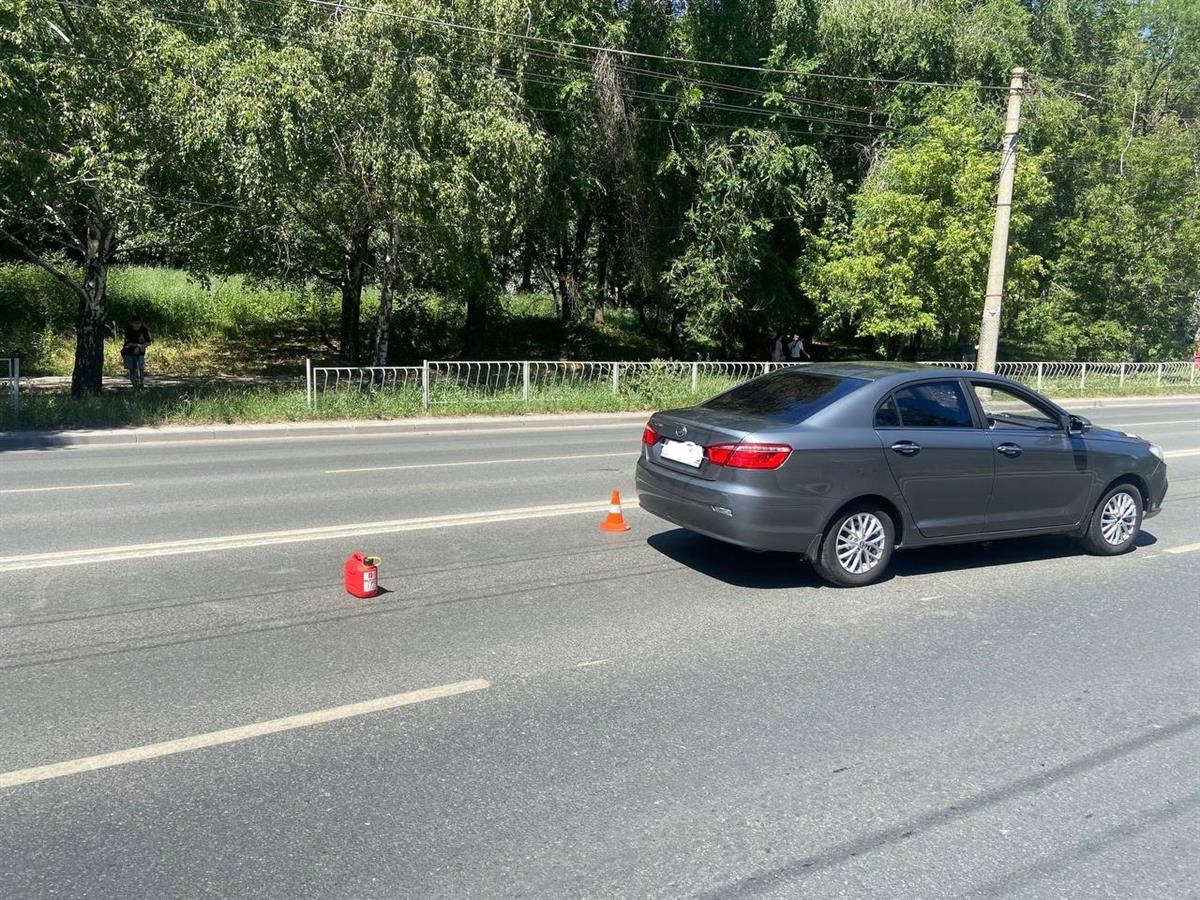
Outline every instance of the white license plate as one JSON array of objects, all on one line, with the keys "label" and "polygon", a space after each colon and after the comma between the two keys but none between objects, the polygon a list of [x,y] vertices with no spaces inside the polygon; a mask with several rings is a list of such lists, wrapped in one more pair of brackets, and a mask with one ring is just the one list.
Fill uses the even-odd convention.
[{"label": "white license plate", "polygon": [[693,442],[681,442],[670,440],[664,440],[660,454],[662,458],[682,463],[697,468],[701,466],[704,456],[704,448]]}]

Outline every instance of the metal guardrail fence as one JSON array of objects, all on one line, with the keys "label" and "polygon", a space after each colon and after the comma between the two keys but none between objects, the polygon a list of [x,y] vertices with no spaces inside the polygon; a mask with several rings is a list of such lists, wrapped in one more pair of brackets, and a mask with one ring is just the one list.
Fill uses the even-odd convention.
[{"label": "metal guardrail fence", "polygon": [[[428,361],[419,366],[316,366],[306,360],[306,396],[311,409],[323,398],[370,393],[385,397],[395,407],[426,409],[458,402],[508,404],[517,408],[540,402],[593,399],[601,409],[606,397],[643,397],[685,400],[699,396],[709,396],[748,379],[782,367],[806,363],[739,362],[513,361]],[[1155,363],[998,362],[996,372],[1045,391],[1083,390],[1090,385],[1110,386],[1118,391],[1128,386],[1175,386],[1196,384],[1196,367],[1191,361]],[[933,361],[922,363],[933,367],[974,368],[972,363]]]},{"label": "metal guardrail fence", "polygon": [[0,358],[0,363],[3,367],[3,376],[0,380],[0,386],[6,386],[9,397],[9,403],[13,414],[20,410],[20,357],[10,357],[8,358]]},{"label": "metal guardrail fence", "polygon": [[[1119,392],[1128,386],[1152,386],[1156,388],[1196,384],[1197,368],[1193,361],[1173,361],[1160,363],[1070,362],[997,362],[996,373],[1029,385],[1040,391],[1084,389],[1088,387],[1109,387]],[[929,366],[974,369],[974,363],[938,361],[922,363]]]}]

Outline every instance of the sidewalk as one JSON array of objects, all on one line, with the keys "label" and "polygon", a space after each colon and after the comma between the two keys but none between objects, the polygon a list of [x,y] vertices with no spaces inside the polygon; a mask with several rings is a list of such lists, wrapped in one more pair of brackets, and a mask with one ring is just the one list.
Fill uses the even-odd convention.
[{"label": "sidewalk", "polygon": [[[385,420],[343,420],[250,424],[218,424],[214,425],[0,432],[0,450],[34,449],[102,445],[128,445],[215,440],[227,441],[452,432],[468,430],[546,429],[606,424],[640,424],[652,410],[639,412],[534,414],[491,416],[426,417]],[[1200,402],[1200,394],[1158,397],[1052,398],[1061,406],[1073,410],[1127,407],[1149,407]]]}]

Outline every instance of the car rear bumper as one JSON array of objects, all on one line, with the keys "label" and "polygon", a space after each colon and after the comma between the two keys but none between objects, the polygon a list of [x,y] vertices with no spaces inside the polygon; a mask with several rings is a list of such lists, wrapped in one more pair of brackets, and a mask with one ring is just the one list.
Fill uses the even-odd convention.
[{"label": "car rear bumper", "polygon": [[759,550],[807,553],[815,552],[824,518],[824,503],[789,498],[765,488],[719,481],[715,482],[674,472],[648,462],[643,456],[637,464],[636,484],[641,508],[676,525],[728,543]]}]

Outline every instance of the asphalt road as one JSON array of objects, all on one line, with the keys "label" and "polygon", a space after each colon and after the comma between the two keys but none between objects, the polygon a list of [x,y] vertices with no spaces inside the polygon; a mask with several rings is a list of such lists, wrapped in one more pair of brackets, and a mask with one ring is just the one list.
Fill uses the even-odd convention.
[{"label": "asphalt road", "polygon": [[[6,897],[1071,898],[1200,897],[1200,402],[1088,409],[1090,418],[1156,439],[1171,454],[1169,499],[1133,554],[1110,560],[1084,556],[1064,537],[901,552],[887,581],[850,592],[821,586],[806,563],[788,555],[753,555],[688,534],[627,506],[632,532],[602,535],[596,528],[611,488],[630,498],[641,420],[398,435],[0,452],[0,896]],[[358,602],[341,592],[341,561],[355,548],[383,556],[384,597]],[[382,697],[379,711],[341,708]]]}]

